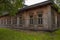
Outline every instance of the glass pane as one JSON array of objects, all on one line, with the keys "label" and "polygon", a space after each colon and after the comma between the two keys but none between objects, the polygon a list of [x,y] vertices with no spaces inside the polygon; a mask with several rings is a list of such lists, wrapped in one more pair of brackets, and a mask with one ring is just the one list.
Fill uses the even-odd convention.
[{"label": "glass pane", "polygon": [[38,24],[42,24],[42,14],[38,14]]},{"label": "glass pane", "polygon": [[38,20],[38,24],[42,24],[42,18],[39,18]]},{"label": "glass pane", "polygon": [[1,20],[1,24],[3,24],[3,20]]},{"label": "glass pane", "polygon": [[30,24],[33,24],[33,19],[30,19]]},{"label": "glass pane", "polygon": [[20,19],[19,24],[23,24],[23,20],[21,15],[20,17],[19,21]]},{"label": "glass pane", "polygon": [[33,18],[33,16],[30,16],[30,18]]},{"label": "glass pane", "polygon": [[38,14],[38,17],[42,17],[42,14]]},{"label": "glass pane", "polygon": [[30,24],[33,24],[33,15],[30,15]]},{"label": "glass pane", "polygon": [[12,21],[13,24],[17,24],[17,17],[15,18],[13,18]]},{"label": "glass pane", "polygon": [[6,19],[4,19],[4,24],[6,24]]},{"label": "glass pane", "polygon": [[38,24],[40,24],[40,19],[38,19]]},{"label": "glass pane", "polygon": [[19,23],[22,24],[22,20],[21,18]]},{"label": "glass pane", "polygon": [[11,24],[11,19],[9,18],[7,18],[7,24]]},{"label": "glass pane", "polygon": [[41,19],[41,25],[43,22],[42,17]]}]

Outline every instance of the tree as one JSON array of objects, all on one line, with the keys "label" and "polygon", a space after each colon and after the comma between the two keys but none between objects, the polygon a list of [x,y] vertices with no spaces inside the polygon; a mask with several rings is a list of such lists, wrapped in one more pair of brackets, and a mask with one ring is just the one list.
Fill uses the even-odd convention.
[{"label": "tree", "polygon": [[60,0],[54,0],[56,4],[58,7],[58,11],[60,14]]},{"label": "tree", "polygon": [[54,3],[52,6],[54,6],[57,10],[59,14],[60,12],[60,0],[48,0]]},{"label": "tree", "polygon": [[3,12],[7,12],[11,15],[15,15],[17,13],[18,9],[22,8],[23,6],[23,1],[25,0],[0,0],[0,16]]}]

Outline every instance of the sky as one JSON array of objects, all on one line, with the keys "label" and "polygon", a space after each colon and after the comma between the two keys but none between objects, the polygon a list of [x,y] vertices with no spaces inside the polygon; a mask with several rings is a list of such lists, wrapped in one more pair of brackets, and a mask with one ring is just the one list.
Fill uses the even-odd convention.
[{"label": "sky", "polygon": [[45,0],[25,0],[25,4],[29,6],[40,2],[47,1]]}]

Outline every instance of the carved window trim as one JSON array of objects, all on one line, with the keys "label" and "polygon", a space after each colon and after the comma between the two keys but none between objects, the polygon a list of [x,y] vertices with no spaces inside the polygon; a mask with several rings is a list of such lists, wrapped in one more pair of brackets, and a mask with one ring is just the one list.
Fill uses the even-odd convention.
[{"label": "carved window trim", "polygon": [[34,25],[34,13],[30,12],[29,17],[29,23],[30,25]]},{"label": "carved window trim", "polygon": [[37,23],[38,25],[42,25],[43,23],[43,11],[38,11],[37,14]]}]

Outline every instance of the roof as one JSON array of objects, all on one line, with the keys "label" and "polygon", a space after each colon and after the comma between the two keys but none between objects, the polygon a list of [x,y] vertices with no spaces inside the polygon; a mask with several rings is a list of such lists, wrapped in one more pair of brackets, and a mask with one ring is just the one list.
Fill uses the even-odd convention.
[{"label": "roof", "polygon": [[45,1],[40,3],[39,3],[29,6],[25,7],[20,9],[19,12],[27,10],[33,8],[40,6],[44,6],[48,4],[54,4],[50,1]]}]

